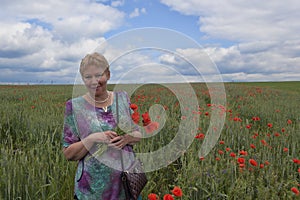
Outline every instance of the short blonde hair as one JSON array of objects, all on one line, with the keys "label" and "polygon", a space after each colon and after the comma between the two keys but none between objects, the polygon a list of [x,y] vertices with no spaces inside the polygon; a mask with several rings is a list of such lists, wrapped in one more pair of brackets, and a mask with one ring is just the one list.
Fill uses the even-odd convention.
[{"label": "short blonde hair", "polygon": [[91,54],[87,54],[82,60],[80,66],[80,74],[83,75],[84,70],[89,66],[95,66],[101,68],[103,68],[105,72],[105,70],[109,70],[109,64],[105,57],[102,55],[96,52],[95,52]]}]

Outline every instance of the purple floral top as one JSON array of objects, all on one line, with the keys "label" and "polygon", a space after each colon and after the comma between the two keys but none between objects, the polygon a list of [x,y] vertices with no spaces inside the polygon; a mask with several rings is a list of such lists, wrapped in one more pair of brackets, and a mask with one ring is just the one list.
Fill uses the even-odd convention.
[{"label": "purple floral top", "polygon": [[[105,144],[98,144],[97,146],[93,147],[83,159],[79,161],[75,177],[75,186],[74,191],[78,199],[99,200],[114,200],[125,199],[125,193],[122,186],[120,176],[122,169],[120,158],[120,151],[112,148],[108,148]],[[132,121],[130,117],[130,110],[129,106],[130,102],[126,92],[115,92],[113,104],[109,106],[106,112],[101,108],[97,108],[90,104],[82,97],[77,97],[66,102],[66,107],[64,120],[63,139],[63,146],[67,147],[74,143],[79,141],[92,133],[115,129],[117,124],[116,121],[117,117],[116,112],[116,95],[118,95],[119,117],[119,125],[131,129],[131,131],[139,129]],[[132,147],[128,145],[124,147],[122,152],[124,161],[126,161],[125,166],[130,165],[134,158]]]}]

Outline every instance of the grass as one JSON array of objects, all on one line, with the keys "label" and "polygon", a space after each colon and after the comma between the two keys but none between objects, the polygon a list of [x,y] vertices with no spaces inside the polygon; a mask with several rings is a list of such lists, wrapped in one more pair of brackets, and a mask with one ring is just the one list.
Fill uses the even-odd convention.
[{"label": "grass", "polygon": [[248,86],[260,87],[273,89],[278,90],[283,90],[287,92],[288,91],[300,94],[300,81],[288,81],[284,82],[255,82],[239,83]]},{"label": "grass", "polygon": [[[152,172],[147,173],[149,181],[143,192],[144,200],[150,192],[162,197],[170,192],[175,185],[182,189],[183,193],[182,199],[298,199],[296,195],[291,190],[292,186],[299,189],[300,178],[299,165],[292,159],[300,159],[299,115],[299,89],[300,82],[291,82],[273,83],[225,83],[227,97],[226,118],[225,124],[217,144],[208,155],[200,159],[198,153],[203,143],[203,139],[194,139],[190,147],[184,152],[179,152],[181,156],[168,166]],[[72,97],[72,86],[20,86],[6,85],[0,87],[1,105],[0,114],[0,151],[1,155],[0,166],[0,199],[72,199],[74,175],[76,167],[76,162],[67,162],[63,156],[61,149],[61,136],[65,101]],[[138,152],[146,152],[155,150],[165,146],[174,138],[178,130],[178,124],[183,120],[176,97],[168,88],[157,85],[144,85],[136,90],[130,100],[139,106],[139,112],[144,113],[154,104],[161,104],[166,110],[167,120],[161,131],[154,137],[142,140],[134,149]],[[188,110],[199,116],[197,134],[207,135],[211,114],[216,105],[209,105],[210,97],[205,84],[192,84],[198,98],[199,106],[198,110]],[[245,159],[245,165],[241,166],[237,161],[239,157]],[[254,166],[249,163],[249,159],[254,159],[259,166]],[[240,151],[245,151],[248,155],[240,155]],[[252,120],[257,116],[260,120]],[[111,90],[115,85],[109,85]]]}]

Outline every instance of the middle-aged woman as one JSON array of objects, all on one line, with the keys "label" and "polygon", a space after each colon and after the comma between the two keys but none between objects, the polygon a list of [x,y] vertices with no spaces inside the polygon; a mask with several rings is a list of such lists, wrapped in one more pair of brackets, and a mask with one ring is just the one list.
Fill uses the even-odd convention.
[{"label": "middle-aged woman", "polygon": [[[121,170],[120,153],[120,148],[130,153],[125,155],[126,160],[133,160],[134,154],[131,146],[140,140],[141,135],[137,126],[132,121],[130,117],[130,101],[127,93],[123,91],[117,92],[107,91],[107,82],[110,78],[110,72],[108,63],[104,56],[98,53],[93,53],[85,56],[82,60],[80,66],[80,70],[81,76],[87,90],[85,94],[67,101],[64,120],[63,141],[63,153],[68,160],[79,161],[75,177],[74,199],[82,199],[95,200],[112,200],[125,199],[125,194],[120,177]],[[124,121],[130,129],[130,133],[126,131],[129,134],[120,135],[115,131],[117,126],[117,121]],[[116,113],[117,109],[119,114]]]}]

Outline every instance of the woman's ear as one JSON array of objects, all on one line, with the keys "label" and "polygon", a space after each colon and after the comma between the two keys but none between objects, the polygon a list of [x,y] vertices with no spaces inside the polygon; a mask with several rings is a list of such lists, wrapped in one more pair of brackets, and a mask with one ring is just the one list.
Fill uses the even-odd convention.
[{"label": "woman's ear", "polygon": [[110,70],[108,68],[106,71],[107,80],[111,79],[110,78]]}]

